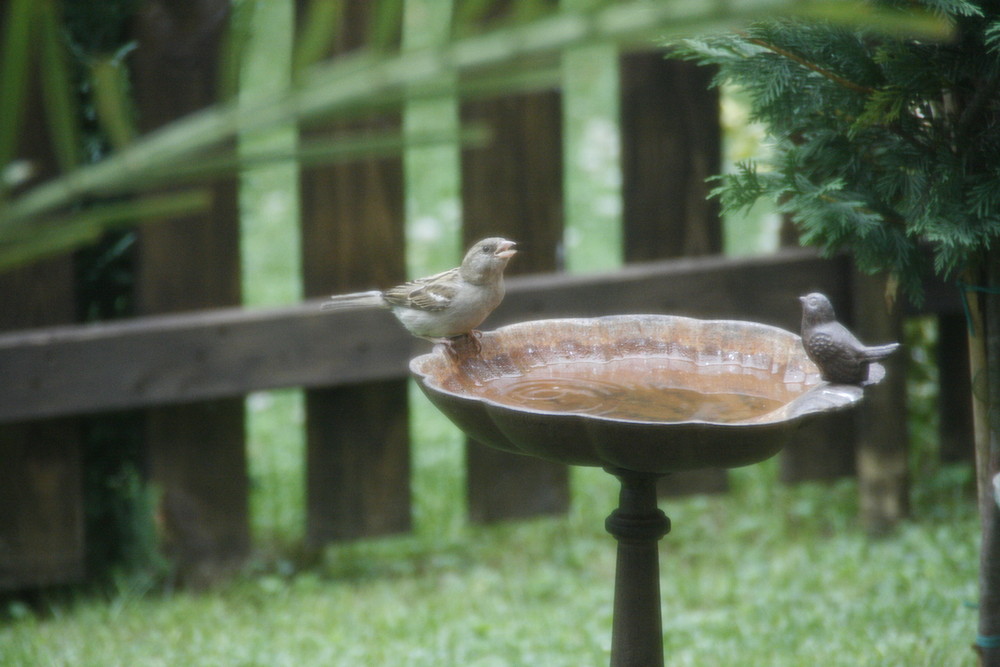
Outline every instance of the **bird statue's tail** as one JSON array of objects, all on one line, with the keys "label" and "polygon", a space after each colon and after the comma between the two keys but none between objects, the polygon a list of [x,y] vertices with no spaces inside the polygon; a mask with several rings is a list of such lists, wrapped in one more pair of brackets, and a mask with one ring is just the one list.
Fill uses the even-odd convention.
[{"label": "bird statue's tail", "polygon": [[870,346],[865,348],[865,357],[871,361],[881,360],[889,356],[900,347],[900,343],[890,343],[885,345]]},{"label": "bird statue's tail", "polygon": [[363,292],[332,296],[329,300],[321,304],[321,310],[334,310],[353,309],[375,307],[385,307],[386,304],[380,291],[374,290],[373,291]]}]

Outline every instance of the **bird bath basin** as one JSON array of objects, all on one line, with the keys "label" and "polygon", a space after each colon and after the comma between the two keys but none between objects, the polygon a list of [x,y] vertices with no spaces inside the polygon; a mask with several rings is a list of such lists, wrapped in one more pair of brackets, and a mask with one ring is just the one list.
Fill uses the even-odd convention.
[{"label": "bird bath basin", "polygon": [[447,352],[441,348],[411,360],[410,368],[428,398],[471,438],[494,448],[568,464],[603,467],[622,482],[620,502],[605,524],[618,543],[611,665],[663,665],[657,541],[670,530],[670,520],[657,508],[656,479],[668,473],[695,469],[737,467],[765,460],[777,453],[801,423],[811,417],[852,406],[864,397],[861,387],[824,383],[794,333],[758,323],[651,315],[628,315],[585,319],[540,320],[511,325],[481,335],[478,349],[472,344]]}]

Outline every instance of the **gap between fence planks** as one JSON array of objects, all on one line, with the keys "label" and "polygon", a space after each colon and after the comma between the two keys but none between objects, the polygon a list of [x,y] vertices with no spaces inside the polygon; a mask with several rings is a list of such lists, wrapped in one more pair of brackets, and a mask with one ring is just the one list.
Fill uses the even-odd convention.
[{"label": "gap between fence planks", "polygon": [[[431,348],[426,343],[410,337],[387,312],[375,309],[322,314],[314,300],[297,306],[265,310],[223,309],[80,326],[64,326],[0,334],[0,422],[7,422],[242,395],[251,391],[283,387],[322,387],[405,377],[409,358]],[[511,322],[539,318],[646,312],[754,320],[798,331],[799,307],[796,296],[810,290],[826,291],[837,302],[849,287],[847,260],[821,260],[810,251],[792,250],[765,257],[732,259],[721,257],[671,260],[626,266],[616,273],[587,275],[541,274],[508,279],[508,298],[485,324],[487,329]]]}]

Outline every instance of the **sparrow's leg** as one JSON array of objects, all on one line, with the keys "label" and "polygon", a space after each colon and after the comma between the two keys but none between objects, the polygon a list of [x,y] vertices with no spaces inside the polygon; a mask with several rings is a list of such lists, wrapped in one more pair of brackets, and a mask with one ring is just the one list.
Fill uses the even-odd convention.
[{"label": "sparrow's leg", "polygon": [[462,335],[454,337],[439,337],[435,338],[429,337],[421,337],[437,346],[442,346],[447,354],[454,359],[456,359],[460,356],[461,348],[459,341],[466,337]]},{"label": "sparrow's leg", "polygon": [[470,343],[474,344],[476,355],[480,355],[482,350],[481,346],[481,342],[482,332],[478,330],[472,329],[466,336]]},{"label": "sparrow's leg", "polygon": [[466,347],[471,347],[474,355],[479,355],[481,351],[481,345],[479,339],[482,333],[474,331],[467,334],[462,334],[448,338],[435,339],[435,341],[443,344],[447,353],[454,358],[456,358],[462,355]]}]

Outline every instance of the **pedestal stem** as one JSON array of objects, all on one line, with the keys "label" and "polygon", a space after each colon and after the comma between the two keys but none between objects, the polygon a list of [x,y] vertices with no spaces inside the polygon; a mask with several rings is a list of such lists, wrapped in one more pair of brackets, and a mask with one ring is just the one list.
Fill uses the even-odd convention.
[{"label": "pedestal stem", "polygon": [[660,604],[658,540],[670,530],[670,520],[657,506],[656,489],[657,475],[618,470],[610,470],[622,483],[619,506],[606,520],[606,529],[618,540],[611,661],[611,667],[662,667],[664,663]]}]

